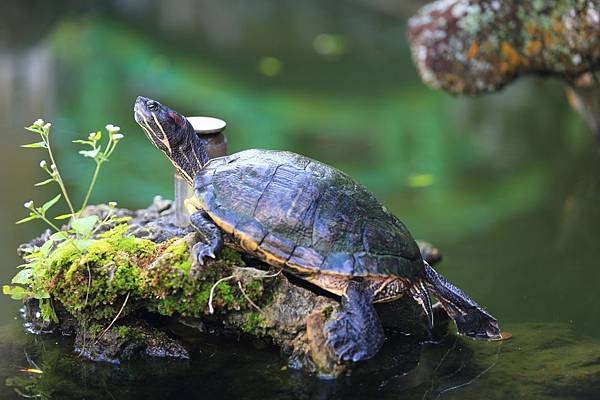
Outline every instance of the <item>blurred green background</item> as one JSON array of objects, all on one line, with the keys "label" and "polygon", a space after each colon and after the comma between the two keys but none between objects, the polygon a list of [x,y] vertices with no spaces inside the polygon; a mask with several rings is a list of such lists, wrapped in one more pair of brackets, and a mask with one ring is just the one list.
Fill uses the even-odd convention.
[{"label": "blurred green background", "polygon": [[[557,322],[571,324],[576,331],[600,338],[600,314],[591,311],[600,303],[597,228],[600,222],[598,150],[582,118],[568,106],[561,81],[523,78],[499,94],[474,98],[456,98],[423,86],[412,63],[405,32],[407,20],[424,1],[313,0],[203,1],[182,0],[44,1],[3,0],[0,18],[0,173],[2,197],[0,211],[0,281],[7,283],[19,263],[14,249],[40,232],[42,225],[13,225],[25,212],[23,201],[49,199],[55,188],[32,188],[44,175],[37,165],[43,154],[18,147],[32,138],[23,128],[39,117],[53,123],[52,139],[66,182],[80,200],[89,180],[92,165],[77,154],[70,141],[112,123],[120,126],[126,137],[101,175],[92,202],[118,201],[121,207],[146,207],[156,194],[172,198],[173,172],[170,163],[149,143],[132,118],[133,101],[138,94],[154,98],[187,115],[211,115],[227,120],[230,152],[250,148],[284,149],[302,153],[340,168],[368,187],[408,225],[414,236],[434,242],[446,256],[441,270],[504,322]],[[0,324],[14,318],[19,305],[5,297],[0,298]]]}]

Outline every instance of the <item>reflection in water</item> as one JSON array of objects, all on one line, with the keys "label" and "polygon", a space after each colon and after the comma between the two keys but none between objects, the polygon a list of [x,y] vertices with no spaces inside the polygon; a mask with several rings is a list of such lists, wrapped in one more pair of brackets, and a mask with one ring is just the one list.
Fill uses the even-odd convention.
[{"label": "reflection in water", "polygon": [[77,399],[132,398],[193,398],[197,397],[263,399],[286,398],[339,399],[362,399],[375,395],[383,399],[396,399],[400,396],[407,399],[501,399],[510,397],[545,399],[579,396],[586,398],[598,392],[600,368],[598,358],[600,343],[589,339],[581,340],[564,325],[540,324],[510,325],[516,338],[508,342],[483,343],[448,335],[439,343],[420,344],[407,338],[389,341],[381,354],[354,371],[352,375],[338,381],[323,381],[286,368],[274,350],[243,341],[232,346],[231,339],[209,336],[196,339],[197,348],[191,360],[136,360],[117,365],[84,361],[70,351],[70,340],[59,337],[24,336],[16,324],[2,327],[0,350],[10,356],[0,368],[0,375],[6,377],[7,386],[0,390],[3,399],[18,398],[14,393],[41,398]]},{"label": "reflection in water", "polygon": [[[404,21],[420,1],[303,1],[267,1],[252,5],[235,1],[116,0],[108,2],[68,2],[7,1],[0,16],[0,175],[3,197],[0,209],[0,281],[8,282],[18,262],[13,249],[40,232],[40,226],[13,226],[13,222],[23,215],[22,203],[28,199],[49,198],[49,192],[34,191],[31,184],[39,179],[38,154],[16,150],[31,137],[20,128],[39,116],[53,122],[59,154],[69,185],[80,192],[89,178],[85,165],[74,154],[70,139],[113,122],[121,126],[127,138],[104,172],[94,202],[117,200],[124,207],[146,206],[156,193],[171,197],[172,171],[163,157],[151,148],[131,118],[131,103],[139,93],[155,97],[189,114],[213,115],[227,120],[232,151],[248,148],[274,148],[295,150],[344,169],[376,193],[418,236],[434,242],[446,255],[441,271],[497,315],[515,338],[507,343],[478,343],[447,335],[441,343],[420,345],[405,339],[389,340],[379,357],[358,367],[349,378],[326,383],[285,368],[276,350],[212,337],[200,339],[199,349],[190,362],[144,360],[118,365],[85,362],[72,354],[70,338],[25,336],[19,323],[12,320],[18,304],[5,297],[0,298],[0,377],[0,398],[17,398],[16,391],[62,399],[205,397],[284,398],[400,398],[483,399],[522,398],[592,398],[600,392],[599,349],[600,314],[593,312],[600,301],[597,236],[600,168],[587,127],[567,106],[560,83],[524,80],[498,95],[466,100],[427,90],[416,76],[404,39]],[[20,370],[40,367],[42,374]]]}]

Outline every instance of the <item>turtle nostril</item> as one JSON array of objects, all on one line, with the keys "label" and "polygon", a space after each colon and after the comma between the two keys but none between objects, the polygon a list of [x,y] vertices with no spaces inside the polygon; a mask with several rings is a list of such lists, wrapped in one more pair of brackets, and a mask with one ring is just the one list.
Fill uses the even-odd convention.
[{"label": "turtle nostril", "polygon": [[158,108],[158,104],[156,101],[152,100],[148,100],[146,103],[147,108],[151,111],[156,111]]}]

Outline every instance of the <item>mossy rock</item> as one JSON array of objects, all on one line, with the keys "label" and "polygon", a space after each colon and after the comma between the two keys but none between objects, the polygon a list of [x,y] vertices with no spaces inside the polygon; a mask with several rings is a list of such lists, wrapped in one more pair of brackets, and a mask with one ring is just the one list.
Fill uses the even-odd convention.
[{"label": "mossy rock", "polygon": [[[290,365],[328,376],[339,376],[349,365],[335,361],[313,324],[311,334],[307,334],[307,320],[320,321],[320,331],[339,306],[338,301],[301,286],[304,281],[291,283],[283,273],[257,261],[250,266],[230,241],[215,260],[210,260],[201,268],[192,268],[190,249],[198,240],[197,233],[173,228],[169,221],[172,208],[165,208],[162,200],[160,213],[150,209],[136,211],[118,210],[119,214],[134,216],[129,225],[116,225],[93,238],[83,253],[70,246],[60,246],[46,259],[44,273],[36,275],[34,285],[49,293],[60,320],[59,330],[77,335],[76,346],[81,353],[91,359],[113,361],[139,354],[180,357],[185,352],[175,345],[174,350],[147,351],[150,342],[165,343],[159,331],[145,330],[142,335],[140,325],[149,314],[178,320],[182,318],[206,331],[258,338],[279,346],[290,359]],[[422,327],[422,315],[419,307],[407,301],[400,304],[413,315],[405,326]],[[88,208],[87,214],[97,213],[102,219],[105,206]],[[47,323],[37,324],[48,330]],[[136,332],[141,333],[137,338],[130,336]],[[397,315],[390,319],[396,324]]]}]

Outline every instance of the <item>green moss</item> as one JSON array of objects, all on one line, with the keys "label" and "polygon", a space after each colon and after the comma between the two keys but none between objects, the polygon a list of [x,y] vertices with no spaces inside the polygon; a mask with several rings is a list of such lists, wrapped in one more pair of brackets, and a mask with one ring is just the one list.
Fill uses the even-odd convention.
[{"label": "green moss", "polygon": [[266,320],[261,313],[257,312],[251,312],[246,315],[246,319],[244,325],[242,326],[242,330],[247,333],[256,336],[267,336],[269,331],[269,327]]},{"label": "green moss", "polygon": [[142,297],[141,267],[145,260],[153,256],[156,251],[156,244],[148,240],[131,237],[117,237],[108,234],[105,238],[91,241],[83,254],[72,245],[65,244],[52,253],[46,264],[47,270],[37,283],[43,285],[45,289],[73,315],[81,319],[104,320],[114,317],[124,300],[124,296],[129,294],[131,300]]},{"label": "green moss", "polygon": [[[229,248],[224,248],[217,260],[209,260],[207,264],[191,274],[192,267],[188,242],[183,239],[178,239],[168,244],[160,255],[147,268],[142,271],[142,276],[145,298],[150,299],[149,308],[153,311],[168,316],[176,314],[193,317],[200,317],[207,314],[210,295],[210,291],[218,280],[232,275],[237,267],[245,265],[239,253]],[[216,312],[244,311],[252,307],[245,296],[254,302],[261,302],[264,298],[265,293],[262,281],[257,279],[242,279],[242,285],[247,296],[240,291],[237,277],[226,281],[221,281],[214,289],[212,304]]]},{"label": "green moss", "polygon": [[226,247],[224,247],[221,252],[220,257],[223,261],[235,264],[236,265],[244,265],[244,263],[242,259],[240,254],[236,251],[230,248]]},{"label": "green moss", "polygon": [[229,248],[224,248],[217,260],[208,260],[208,264],[193,271],[188,241],[184,238],[157,244],[147,240],[123,235],[125,228],[119,226],[88,242],[83,253],[72,245],[64,244],[58,247],[44,263],[44,273],[37,275],[35,284],[49,293],[53,299],[64,306],[66,311],[88,324],[99,322],[103,326],[115,317],[127,298],[127,303],[122,312],[121,317],[141,307],[166,316],[178,315],[196,317],[207,316],[210,293],[213,288],[212,305],[216,313],[240,312],[242,316],[254,310],[253,302],[263,306],[269,302],[270,291],[263,286],[270,281],[256,278],[237,268],[245,265],[239,253]]},{"label": "green moss", "polygon": [[123,340],[139,340],[144,336],[143,332],[135,327],[130,326],[126,325],[122,325],[114,328],[118,337]]}]

